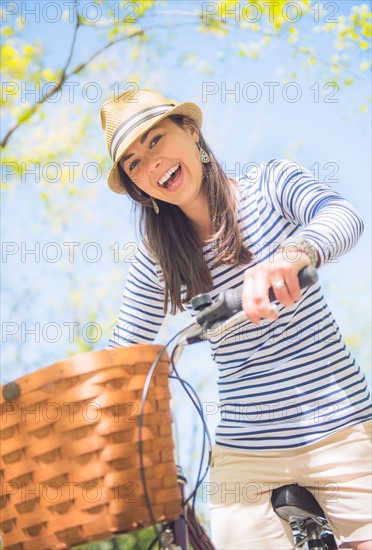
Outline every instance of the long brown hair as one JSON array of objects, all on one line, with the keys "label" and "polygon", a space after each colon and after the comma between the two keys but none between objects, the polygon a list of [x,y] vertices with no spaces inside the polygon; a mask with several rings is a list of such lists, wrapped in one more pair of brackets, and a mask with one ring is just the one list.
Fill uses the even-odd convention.
[{"label": "long brown hair", "polygon": [[[187,303],[194,296],[202,292],[209,292],[213,286],[211,274],[203,254],[203,243],[194,226],[178,206],[156,199],[160,210],[159,214],[155,213],[151,199],[148,194],[139,189],[126,174],[120,164],[118,164],[122,184],[129,195],[140,209],[140,232],[144,244],[160,265],[164,277],[165,287],[164,312],[167,312],[169,301],[171,306],[171,314],[178,310],[184,310],[183,303]],[[212,226],[212,236],[209,242],[213,242],[215,254],[214,267],[224,264],[235,266],[242,264],[248,264],[253,256],[243,244],[235,212],[235,187],[229,180],[205,141],[199,129],[199,145],[209,154],[211,162],[203,165],[203,177],[202,184],[206,191]],[[180,126],[189,125],[195,128],[195,123],[190,119],[181,115],[172,115],[168,118]],[[186,287],[186,296],[183,302],[181,296],[182,286]]]}]

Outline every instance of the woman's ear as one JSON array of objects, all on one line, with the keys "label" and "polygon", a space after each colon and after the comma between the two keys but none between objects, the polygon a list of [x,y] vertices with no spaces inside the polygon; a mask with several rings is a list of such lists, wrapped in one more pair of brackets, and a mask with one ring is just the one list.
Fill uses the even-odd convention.
[{"label": "woman's ear", "polygon": [[186,123],[184,127],[186,131],[188,131],[196,144],[199,140],[199,131],[196,127],[191,124]]}]

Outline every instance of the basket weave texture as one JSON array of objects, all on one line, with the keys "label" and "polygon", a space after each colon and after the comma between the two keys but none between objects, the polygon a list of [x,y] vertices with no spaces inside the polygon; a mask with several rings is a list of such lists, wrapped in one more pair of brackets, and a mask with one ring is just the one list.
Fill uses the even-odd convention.
[{"label": "basket weave texture", "polygon": [[[136,345],[128,347],[81,354],[15,380],[20,393],[18,397],[6,400],[1,391],[1,459],[2,493],[0,502],[1,528],[5,550],[35,550],[65,548],[93,540],[100,540],[151,525],[145,500],[140,468],[138,419],[143,389],[148,372],[161,347],[153,345]],[[144,411],[142,435],[145,478],[154,517],[159,521],[175,519],[180,513],[180,494],[177,483],[177,473],[173,455],[172,421],[169,405],[169,359],[165,354],[158,365],[151,383]]]}]

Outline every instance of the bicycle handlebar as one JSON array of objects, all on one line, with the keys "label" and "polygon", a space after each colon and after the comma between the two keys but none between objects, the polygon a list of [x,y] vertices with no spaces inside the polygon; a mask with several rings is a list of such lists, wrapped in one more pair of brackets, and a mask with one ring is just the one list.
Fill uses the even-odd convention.
[{"label": "bicycle handlebar", "polygon": [[[215,324],[220,324],[231,319],[233,324],[246,320],[245,314],[237,315],[242,312],[242,287],[231,289],[220,293],[213,302],[208,294],[199,295],[192,300],[193,307],[195,302],[198,307],[203,309],[196,315],[196,321],[186,333],[180,342],[180,345],[184,345],[199,342],[208,338],[208,330],[212,329]],[[307,266],[298,273],[299,283],[301,289],[307,288],[318,281],[318,277],[317,270],[311,266]],[[273,289],[269,288],[269,298],[272,303],[276,298]]]}]

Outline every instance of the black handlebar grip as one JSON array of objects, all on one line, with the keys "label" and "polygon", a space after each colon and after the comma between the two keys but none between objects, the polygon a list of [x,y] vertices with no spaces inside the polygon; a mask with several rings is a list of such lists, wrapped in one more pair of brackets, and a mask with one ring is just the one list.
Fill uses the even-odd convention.
[{"label": "black handlebar grip", "polygon": [[[196,319],[199,325],[203,326],[205,322],[211,324],[223,321],[231,317],[242,310],[242,286],[235,289],[230,289],[218,295],[211,305],[206,307],[200,312],[197,314]],[[318,279],[318,275],[316,269],[311,266],[307,266],[298,273],[299,283],[302,289],[314,284]],[[270,301],[274,301],[276,299],[273,291],[271,287],[269,290],[269,297]]]}]

